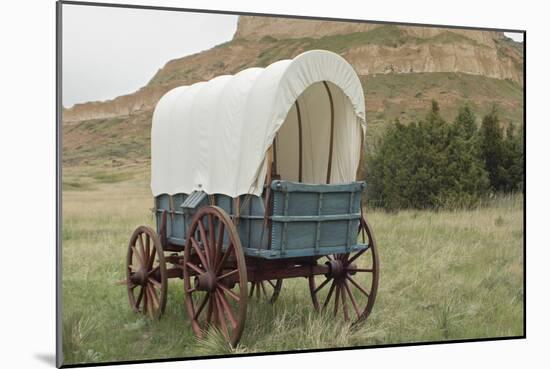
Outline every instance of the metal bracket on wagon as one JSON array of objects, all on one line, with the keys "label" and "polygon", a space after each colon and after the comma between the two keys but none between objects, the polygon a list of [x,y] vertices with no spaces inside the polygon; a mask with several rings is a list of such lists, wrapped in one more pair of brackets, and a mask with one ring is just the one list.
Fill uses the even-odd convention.
[{"label": "metal bracket on wagon", "polygon": [[181,205],[180,207],[184,209],[196,209],[199,204],[206,198],[207,194],[203,191],[193,191],[185,200]]}]

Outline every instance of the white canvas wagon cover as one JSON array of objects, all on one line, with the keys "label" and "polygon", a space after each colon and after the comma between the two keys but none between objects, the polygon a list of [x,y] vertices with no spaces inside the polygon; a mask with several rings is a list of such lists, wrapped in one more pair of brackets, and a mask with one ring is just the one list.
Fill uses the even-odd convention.
[{"label": "white canvas wagon cover", "polygon": [[151,186],[153,195],[185,193],[201,190],[209,194],[223,194],[234,197],[244,194],[261,195],[271,155],[265,155],[274,143],[274,164],[282,179],[300,181],[306,183],[340,183],[354,181],[359,163],[363,138],[366,128],[364,97],[360,80],[350,64],[336,53],[320,50],[304,52],[291,60],[280,60],[264,68],[248,68],[234,75],[222,75],[205,82],[175,88],[165,94],[158,102],[153,115],[151,142],[152,167]]}]

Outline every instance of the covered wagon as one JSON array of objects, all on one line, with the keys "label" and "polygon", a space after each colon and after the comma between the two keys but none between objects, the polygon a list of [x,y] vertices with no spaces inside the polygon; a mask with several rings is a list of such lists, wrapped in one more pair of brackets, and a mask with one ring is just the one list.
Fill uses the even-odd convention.
[{"label": "covered wagon", "polygon": [[328,51],[316,50],[303,53],[291,60],[282,60],[263,68],[248,68],[234,75],[222,75],[205,82],[175,88],[160,98],[153,115],[151,138],[151,187],[154,198],[156,230],[142,225],[134,231],[129,244],[127,259],[127,290],[132,309],[153,317],[160,317],[166,304],[167,278],[182,278],[186,309],[196,336],[202,336],[211,327],[216,327],[233,346],[238,342],[243,332],[248,301],[254,296],[275,302],[286,278],[306,277],[315,310],[331,309],[331,313],[355,324],[364,321],[372,310],[378,285],[378,258],[373,233],[363,214],[361,203],[365,182],[356,180],[362,154],[366,127],[364,97],[360,80],[350,64],[337,54]]}]

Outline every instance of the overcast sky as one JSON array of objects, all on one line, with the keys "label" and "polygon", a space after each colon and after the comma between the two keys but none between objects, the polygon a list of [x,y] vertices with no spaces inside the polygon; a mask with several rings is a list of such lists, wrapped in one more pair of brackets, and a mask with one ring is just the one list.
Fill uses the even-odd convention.
[{"label": "overcast sky", "polygon": [[192,13],[69,5],[63,5],[63,106],[69,107],[76,103],[90,101],[109,99],[133,92],[146,84],[167,61],[207,49],[231,39],[236,29],[237,16],[229,15]]},{"label": "overcast sky", "polygon": [[[121,95],[131,93],[144,86],[167,61],[202,51],[231,39],[236,30],[238,16],[233,15],[209,14],[87,6],[63,5],[63,106],[69,107],[76,103],[111,99]],[[505,33],[508,37],[521,42],[524,36],[520,33]]]}]

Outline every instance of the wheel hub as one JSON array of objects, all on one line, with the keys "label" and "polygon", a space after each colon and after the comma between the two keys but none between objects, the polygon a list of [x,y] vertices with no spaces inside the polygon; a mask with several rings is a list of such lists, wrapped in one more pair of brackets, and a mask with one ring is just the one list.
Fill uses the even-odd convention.
[{"label": "wheel hub", "polygon": [[139,270],[130,277],[131,281],[135,284],[143,286],[147,283],[148,273],[145,269],[146,268],[140,268]]},{"label": "wheel hub", "polygon": [[329,268],[329,271],[327,277],[331,277],[335,279],[339,279],[345,276],[346,272],[344,265],[342,261],[337,259],[331,259],[331,260],[325,263]]},{"label": "wheel hub", "polygon": [[194,283],[197,290],[203,291],[207,291],[212,292],[216,287],[216,279],[215,274],[209,271],[195,276]]}]

